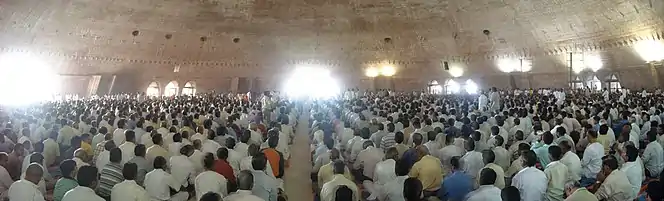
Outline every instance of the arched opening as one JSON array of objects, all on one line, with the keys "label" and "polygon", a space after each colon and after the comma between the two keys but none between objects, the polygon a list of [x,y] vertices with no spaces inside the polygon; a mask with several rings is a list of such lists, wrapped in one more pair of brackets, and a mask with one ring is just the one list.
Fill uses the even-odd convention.
[{"label": "arched opening", "polygon": [[443,88],[435,79],[428,84],[427,90],[429,94],[442,94],[443,92]]},{"label": "arched opening", "polygon": [[575,76],[573,80],[571,82],[571,88],[574,89],[583,89],[584,87],[583,81],[578,77],[580,76]]},{"label": "arched opening", "polygon": [[178,94],[179,86],[177,82],[176,81],[172,81],[166,85],[165,89],[164,96],[177,96]]},{"label": "arched opening", "polygon": [[459,83],[451,79],[447,81],[446,82],[444,86],[445,92],[447,94],[455,94],[459,92],[461,87]]},{"label": "arched opening", "polygon": [[606,81],[608,85],[610,91],[611,90],[618,90],[622,88],[622,87],[618,78],[616,74],[611,74]]},{"label": "arched opening", "polygon": [[195,95],[196,91],[196,87],[195,82],[191,81],[186,83],[185,84],[182,90],[182,95]]},{"label": "arched opening", "polygon": [[160,90],[159,83],[157,82],[151,82],[148,87],[146,91],[146,95],[149,96],[160,96]]},{"label": "arched opening", "polygon": [[601,90],[602,88],[602,84],[598,77],[593,75],[592,78],[588,79],[587,79],[586,83],[586,87],[587,87],[591,90]]},{"label": "arched opening", "polygon": [[465,83],[465,91],[469,94],[477,94],[479,90],[479,86],[473,81],[471,80],[473,79],[468,79]]}]

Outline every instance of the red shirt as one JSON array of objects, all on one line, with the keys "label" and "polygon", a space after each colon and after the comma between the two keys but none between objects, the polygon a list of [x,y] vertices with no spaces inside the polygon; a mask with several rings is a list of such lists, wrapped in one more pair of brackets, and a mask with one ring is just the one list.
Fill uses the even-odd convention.
[{"label": "red shirt", "polygon": [[218,159],[220,160],[216,160],[214,167],[215,172],[216,172],[222,175],[229,181],[234,183],[236,179],[234,175],[234,172],[232,168],[228,162],[224,160]]}]

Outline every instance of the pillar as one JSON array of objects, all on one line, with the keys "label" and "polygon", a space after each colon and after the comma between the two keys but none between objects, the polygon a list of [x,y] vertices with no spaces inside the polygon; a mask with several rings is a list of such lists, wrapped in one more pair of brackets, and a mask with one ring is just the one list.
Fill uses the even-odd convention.
[{"label": "pillar", "polygon": [[236,93],[238,92],[239,82],[239,77],[233,77],[231,78],[230,87],[230,92]]},{"label": "pillar", "polygon": [[656,68],[654,63],[650,62],[651,63],[648,63],[651,72],[652,78],[654,81],[654,85],[657,89],[658,88],[661,86],[660,83],[660,77],[657,68]]}]

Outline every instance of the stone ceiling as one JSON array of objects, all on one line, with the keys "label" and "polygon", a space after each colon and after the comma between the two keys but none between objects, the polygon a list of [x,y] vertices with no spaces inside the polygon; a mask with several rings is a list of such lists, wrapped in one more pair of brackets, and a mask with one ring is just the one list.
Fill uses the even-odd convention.
[{"label": "stone ceiling", "polygon": [[240,65],[258,65],[264,62],[281,61],[316,60],[366,62],[385,60],[418,61],[498,56],[512,54],[553,54],[564,52],[562,48],[579,46],[600,49],[616,44],[611,41],[627,39],[643,32],[660,34],[664,24],[664,1],[658,0],[412,0],[405,1],[385,0],[126,0],[5,0],[0,3],[0,46],[6,51],[24,50],[77,58],[91,58],[104,61],[141,61],[145,63],[168,64],[185,61],[202,62],[212,65],[231,61]]}]

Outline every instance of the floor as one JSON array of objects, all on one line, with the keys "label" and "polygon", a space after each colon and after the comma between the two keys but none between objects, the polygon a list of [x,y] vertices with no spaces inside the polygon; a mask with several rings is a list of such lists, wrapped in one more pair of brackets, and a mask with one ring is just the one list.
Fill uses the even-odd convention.
[{"label": "floor", "polygon": [[291,150],[290,167],[286,169],[284,181],[284,187],[289,201],[313,201],[314,199],[312,188],[312,183],[310,179],[310,173],[312,167],[308,132],[309,132],[308,124],[309,118],[308,110],[304,110],[307,111],[301,115],[297,125],[296,134]]}]

